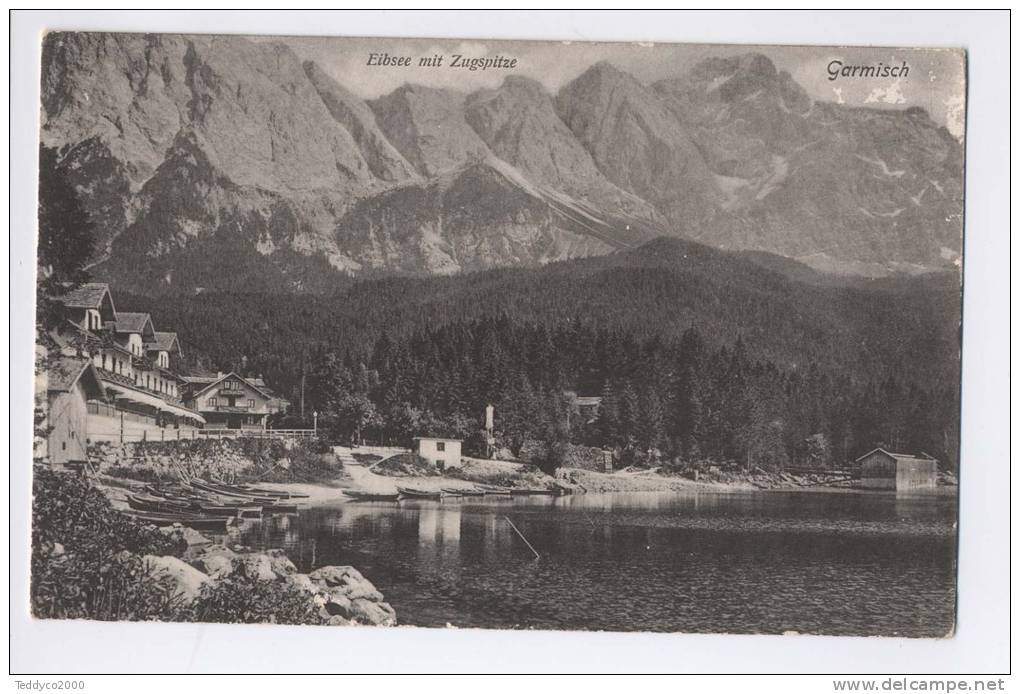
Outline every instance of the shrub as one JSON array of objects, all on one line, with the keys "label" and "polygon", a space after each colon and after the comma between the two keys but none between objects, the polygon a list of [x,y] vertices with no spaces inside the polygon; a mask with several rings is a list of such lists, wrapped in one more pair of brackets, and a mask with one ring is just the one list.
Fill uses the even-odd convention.
[{"label": "shrub", "polygon": [[33,497],[31,599],[33,614],[43,618],[86,618],[102,620],[180,619],[182,607],[166,577],[154,577],[142,564],[139,554],[180,555],[186,547],[156,530],[140,524],[114,510],[105,495],[81,477],[40,468],[34,474]]},{"label": "shrub", "polygon": [[271,581],[262,581],[232,576],[203,589],[194,607],[193,619],[203,622],[238,623],[316,624],[324,624],[317,605],[311,600],[309,594],[289,584]]},{"label": "shrub", "polygon": [[143,525],[116,511],[104,494],[83,478],[67,473],[59,473],[43,468],[36,468],[33,482],[33,507],[32,528],[34,549],[51,548],[57,542],[85,556],[108,556],[124,550],[140,554],[172,555],[179,556],[185,548],[154,528]]},{"label": "shrub", "polygon": [[389,457],[378,464],[372,469],[379,474],[390,476],[432,476],[440,474],[435,465],[415,453],[402,453]]},{"label": "shrub", "polygon": [[48,556],[39,561],[34,560],[31,581],[31,601],[33,614],[40,618],[72,619],[81,618],[109,621],[140,621],[144,620],[183,621],[188,619],[189,612],[181,596],[174,591],[173,580],[165,575],[155,575],[152,570],[146,567],[141,557],[125,550],[114,555],[91,557],[76,553]]},{"label": "shrub", "polygon": [[154,483],[158,483],[164,481],[164,476],[152,469],[140,466],[130,467],[118,465],[111,465],[103,469],[104,474],[117,479],[126,479]]}]

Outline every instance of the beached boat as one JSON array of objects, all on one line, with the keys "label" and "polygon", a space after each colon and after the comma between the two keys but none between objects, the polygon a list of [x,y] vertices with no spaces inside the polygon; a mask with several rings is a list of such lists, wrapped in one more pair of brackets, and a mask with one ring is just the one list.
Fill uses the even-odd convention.
[{"label": "beached boat", "polygon": [[486,494],[485,490],[470,488],[443,488],[442,490],[443,494],[450,496],[479,497],[483,496]]},{"label": "beached boat", "polygon": [[398,501],[400,493],[389,493],[373,492],[353,490],[343,490],[343,494],[357,501]]},{"label": "beached boat", "polygon": [[262,506],[237,506],[208,504],[200,502],[195,502],[192,507],[197,512],[211,516],[249,518],[260,518],[262,515]]},{"label": "beached boat", "polygon": [[280,504],[274,503],[272,504],[263,505],[262,509],[263,513],[270,514],[290,514],[299,512],[296,504]]},{"label": "beached boat", "polygon": [[531,489],[511,489],[509,493],[513,496],[560,496],[563,492],[553,489],[533,488]]},{"label": "beached boat", "polygon": [[151,512],[163,513],[188,512],[191,507],[189,503],[181,501],[175,501],[153,497],[133,495],[128,494],[127,498],[128,504],[132,509]]},{"label": "beached boat", "polygon": [[230,484],[215,478],[210,478],[210,482],[214,485],[228,491],[249,495],[255,495],[280,499],[297,499],[310,498],[311,495],[284,491],[273,490],[255,487],[251,485],[243,484],[238,485]]},{"label": "beached boat", "polygon": [[230,497],[209,492],[204,492],[190,487],[186,488],[168,488],[149,485],[144,489],[152,496],[179,502],[185,502],[194,507],[202,505],[238,508],[261,508],[262,502],[251,501],[238,497]]},{"label": "beached boat", "polygon": [[176,513],[162,513],[131,510],[122,513],[142,523],[163,526],[179,524],[199,530],[226,532],[229,519],[221,517],[211,517],[194,514]]},{"label": "beached boat", "polygon": [[398,491],[400,494],[401,498],[418,499],[440,500],[443,495],[442,491],[431,491],[414,489],[401,487],[397,487]]},{"label": "beached boat", "polygon": [[196,489],[205,492],[221,496],[241,499],[246,501],[264,504],[270,504],[276,501],[273,497],[268,497],[236,491],[207,482],[195,480],[191,480],[189,484]]},{"label": "beached boat", "polygon": [[483,486],[478,487],[478,489],[482,490],[486,496],[510,496],[510,489],[506,488]]},{"label": "beached boat", "polygon": [[305,499],[310,498],[311,495],[292,492],[288,492],[264,489],[245,485],[240,488],[250,493],[255,494],[275,497],[277,498],[290,500],[293,499]]}]

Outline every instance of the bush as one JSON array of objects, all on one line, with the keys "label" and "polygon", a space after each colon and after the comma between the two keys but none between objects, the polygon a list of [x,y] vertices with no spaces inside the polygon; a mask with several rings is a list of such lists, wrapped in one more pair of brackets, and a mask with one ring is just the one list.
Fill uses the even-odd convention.
[{"label": "bush", "polygon": [[373,470],[379,474],[390,476],[434,476],[440,474],[435,465],[415,453],[402,453],[390,457],[375,466]]},{"label": "bush", "polygon": [[115,510],[105,495],[83,478],[69,473],[59,473],[43,468],[36,468],[33,482],[33,510],[32,519],[33,549],[52,548],[55,542],[86,556],[108,556],[124,550],[140,554],[172,555],[179,556],[185,548],[156,529],[139,523]]},{"label": "bush", "polygon": [[140,524],[114,510],[105,495],[82,478],[38,467],[34,474],[33,494],[31,600],[33,614],[42,618],[83,618],[106,620],[182,619],[181,606],[167,579],[154,577],[142,564],[141,554],[180,555],[186,547],[157,530]]},{"label": "bush", "polygon": [[190,616],[182,597],[174,591],[173,580],[165,575],[156,575],[145,566],[142,557],[126,551],[111,556],[87,557],[77,553],[47,556],[43,561],[34,561],[31,579],[31,601],[33,614],[40,618],[71,619],[79,618],[110,621],[140,621],[144,620],[185,621]]},{"label": "bush", "polygon": [[316,624],[324,623],[317,606],[306,592],[285,583],[255,580],[232,576],[203,589],[194,607],[193,619],[203,622],[238,623]]},{"label": "bush", "polygon": [[164,476],[149,468],[138,466],[132,467],[117,465],[111,465],[103,469],[103,473],[117,479],[125,479],[155,483],[164,482]]}]

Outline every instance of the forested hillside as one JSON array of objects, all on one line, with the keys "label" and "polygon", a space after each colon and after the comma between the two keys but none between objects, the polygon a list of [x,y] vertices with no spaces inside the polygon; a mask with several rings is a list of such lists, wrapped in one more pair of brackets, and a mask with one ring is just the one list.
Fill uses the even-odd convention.
[{"label": "forested hillside", "polygon": [[662,448],[675,454],[727,459],[749,456],[769,464],[798,456],[806,438],[822,433],[831,458],[841,460],[877,443],[955,458],[959,290],[951,277],[939,275],[850,287],[798,281],[748,258],[685,241],[660,239],[635,250],[530,269],[507,269],[437,278],[395,278],[358,282],[329,296],[213,293],[155,299],[118,294],[119,310],[150,310],[158,325],[177,328],[189,354],[207,369],[241,368],[264,375],[275,388],[299,403],[302,371],[306,376],[306,408],[335,414],[344,433],[396,439],[426,430],[470,437],[487,401],[497,405],[501,433],[509,440],[563,437],[563,390],[606,396],[605,417],[593,428],[573,427],[568,437],[597,444]]}]

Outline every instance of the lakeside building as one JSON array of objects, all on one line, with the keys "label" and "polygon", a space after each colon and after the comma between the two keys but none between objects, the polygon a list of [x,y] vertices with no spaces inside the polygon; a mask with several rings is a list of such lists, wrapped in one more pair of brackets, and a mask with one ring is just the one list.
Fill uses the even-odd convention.
[{"label": "lakeside building", "polygon": [[202,415],[187,406],[180,396],[183,379],[179,372],[183,357],[176,333],[156,331],[149,313],[117,312],[108,284],[102,283],[86,283],[55,299],[61,317],[49,336],[61,358],[90,360],[100,381],[101,391],[89,393],[85,401],[88,440],[113,440],[123,436],[126,422],[143,437],[162,434],[163,429],[199,428],[205,424]]},{"label": "lakeside building", "polygon": [[220,372],[213,376],[184,376],[186,392],[185,396],[188,406],[202,415],[208,429],[263,430],[267,428],[268,417],[272,414],[285,411],[289,406],[289,402],[272,392],[261,377],[243,377],[235,372],[225,373]]},{"label": "lakeside building", "polygon": [[54,299],[55,326],[41,337],[40,355],[47,360],[46,373],[37,380],[37,400],[46,404],[44,425],[49,432],[37,442],[36,456],[48,458],[57,467],[86,461],[88,442],[158,440],[213,435],[222,430],[265,430],[269,415],[287,410],[290,402],[274,393],[261,377],[243,377],[235,373],[206,376],[185,376],[184,354],[177,332],[157,330],[149,313],[118,311],[107,283],[85,283]]},{"label": "lakeside building", "polygon": [[61,466],[85,462],[87,458],[88,430],[88,401],[104,398],[104,388],[97,371],[90,359],[62,356],[53,360],[37,387],[46,392],[48,434],[45,439],[44,448],[37,452],[48,457],[52,466]]},{"label": "lakeside building", "polygon": [[860,484],[861,488],[895,490],[899,491],[936,488],[937,483],[937,460],[928,456],[918,456],[889,452],[879,447],[859,457],[855,462],[860,467]]},{"label": "lakeside building", "polygon": [[417,454],[434,465],[440,470],[453,467],[459,467],[461,463],[461,451],[462,441],[458,439],[433,437],[416,437],[414,441]]}]

